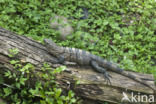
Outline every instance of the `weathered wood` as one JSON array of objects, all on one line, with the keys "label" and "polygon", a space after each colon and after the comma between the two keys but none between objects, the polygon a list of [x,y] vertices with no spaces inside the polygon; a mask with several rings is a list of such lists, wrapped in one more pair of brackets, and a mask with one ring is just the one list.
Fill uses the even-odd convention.
[{"label": "weathered wood", "polygon": [[7,104],[4,100],[0,98],[0,104]]},{"label": "weathered wood", "polygon": [[[136,94],[140,94],[151,95],[155,93],[149,88],[141,84],[119,74],[117,74],[113,72],[109,72],[113,78],[111,80],[112,85],[107,85],[102,74],[95,72],[92,68],[88,67],[88,68],[84,67],[72,66],[67,66],[68,71],[62,72],[63,73],[57,76],[57,80],[61,87],[65,89],[73,89],[79,97],[80,96],[89,99],[100,101],[106,101],[114,103],[120,102],[123,97],[123,92],[129,96],[130,97],[132,92]],[[39,69],[42,65],[42,63],[50,60],[52,62],[48,63],[53,67],[56,67],[54,63],[58,60],[57,59],[47,52],[46,47],[40,43],[33,40],[24,36],[17,35],[2,28],[0,28],[0,68],[1,66],[0,74],[3,74],[3,70],[7,68],[11,70],[13,68],[12,67],[9,63],[10,60],[8,56],[9,52],[8,50],[12,48],[18,48],[19,50],[18,58],[23,62],[29,62],[33,64]],[[144,81],[150,85],[155,88],[153,75],[147,74],[142,74],[133,72],[129,72],[136,76],[136,77],[144,79],[143,81]],[[80,84],[75,86],[75,80],[79,80]]]}]

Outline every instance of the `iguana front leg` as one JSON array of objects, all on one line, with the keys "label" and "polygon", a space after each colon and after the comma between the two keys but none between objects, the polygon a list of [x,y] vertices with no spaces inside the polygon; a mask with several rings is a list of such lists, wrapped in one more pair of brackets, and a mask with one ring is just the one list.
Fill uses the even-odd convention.
[{"label": "iguana front leg", "polygon": [[48,62],[52,62],[54,64],[64,64],[65,60],[64,56],[62,55],[59,56],[55,58],[58,60],[53,60],[49,59],[45,60]]},{"label": "iguana front leg", "polygon": [[91,62],[91,66],[97,71],[104,74],[104,77],[108,84],[109,82],[111,85],[110,78],[112,78],[112,76],[111,76],[107,73],[106,68],[105,70],[102,66],[101,68],[96,61],[92,60]]},{"label": "iguana front leg", "polygon": [[58,63],[63,64],[65,62],[65,58],[64,55],[59,55],[61,56],[57,57],[58,61]]},{"label": "iguana front leg", "polygon": [[57,64],[61,64],[65,65],[74,66],[76,65],[76,62],[71,62],[67,60],[66,60],[65,56],[66,58],[65,54],[60,54],[62,55],[57,56]]}]

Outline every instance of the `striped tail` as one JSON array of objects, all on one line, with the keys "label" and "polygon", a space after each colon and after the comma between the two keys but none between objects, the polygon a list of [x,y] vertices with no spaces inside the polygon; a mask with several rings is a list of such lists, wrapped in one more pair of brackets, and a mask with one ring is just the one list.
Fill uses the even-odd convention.
[{"label": "striped tail", "polygon": [[120,68],[116,65],[115,64],[110,62],[106,62],[106,59],[104,64],[111,70],[122,75],[127,77],[137,82],[138,82],[151,89],[154,91],[156,91],[156,88],[154,88],[145,82],[142,81],[144,80],[142,80],[139,78],[138,78],[135,76],[127,72]]}]

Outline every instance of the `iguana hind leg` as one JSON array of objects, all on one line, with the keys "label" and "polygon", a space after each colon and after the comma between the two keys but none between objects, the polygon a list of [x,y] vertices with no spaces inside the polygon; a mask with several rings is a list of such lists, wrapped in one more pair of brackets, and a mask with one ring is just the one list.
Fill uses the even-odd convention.
[{"label": "iguana hind leg", "polygon": [[97,71],[104,74],[104,77],[108,84],[109,82],[111,85],[110,78],[112,78],[107,72],[105,68],[99,66],[97,62],[95,61],[91,61],[91,66]]}]

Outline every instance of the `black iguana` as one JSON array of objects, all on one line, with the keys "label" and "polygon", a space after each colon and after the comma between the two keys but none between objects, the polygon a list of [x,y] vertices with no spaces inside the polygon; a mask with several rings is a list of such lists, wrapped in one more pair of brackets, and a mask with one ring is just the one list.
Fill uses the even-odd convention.
[{"label": "black iguana", "polygon": [[152,89],[152,90],[156,90],[155,89],[146,83],[141,80],[142,79],[137,78],[133,75],[124,71],[124,70],[120,68],[116,65],[113,63],[109,62],[106,60],[98,56],[92,54],[86,51],[79,49],[66,47],[62,47],[57,45],[52,40],[48,39],[44,39],[44,42],[46,47],[48,51],[49,52],[53,55],[58,58],[59,62],[59,63],[63,63],[65,61],[75,62],[80,65],[85,65],[93,67],[95,70],[99,72],[104,74],[104,77],[108,84],[109,82],[110,84],[110,80],[111,76],[107,73],[106,69],[110,69],[111,71],[115,72],[132,79]]}]

